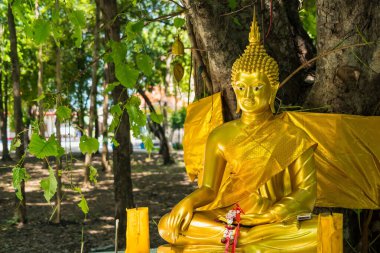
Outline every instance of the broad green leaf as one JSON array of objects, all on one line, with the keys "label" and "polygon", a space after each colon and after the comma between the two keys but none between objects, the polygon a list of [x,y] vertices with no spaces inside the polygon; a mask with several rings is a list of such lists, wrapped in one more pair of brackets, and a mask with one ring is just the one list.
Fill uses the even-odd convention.
[{"label": "broad green leaf", "polygon": [[129,117],[132,132],[134,137],[139,137],[141,128],[145,126],[146,124],[146,115],[140,110],[139,106],[141,102],[139,98],[135,96],[132,96],[128,101],[125,106],[127,110]]},{"label": "broad green leaf", "polygon": [[92,166],[89,166],[90,171],[89,180],[94,183],[97,183],[98,172],[96,168]]},{"label": "broad green leaf", "polygon": [[134,52],[139,53],[142,51],[143,46],[140,44],[135,44],[134,47]]},{"label": "broad green leaf", "polygon": [[56,114],[59,121],[62,122],[66,120],[71,118],[71,109],[69,107],[65,106],[59,106],[56,111]]},{"label": "broad green leaf", "polygon": [[136,62],[138,67],[146,76],[150,76],[153,72],[153,68],[154,64],[152,60],[148,55],[144,54],[138,54],[136,58]]},{"label": "broad green leaf", "polygon": [[139,75],[139,71],[136,70],[132,68],[127,65],[123,64],[115,64],[115,74],[117,78],[124,87],[129,88],[133,88],[135,85]]},{"label": "broad green leaf", "polygon": [[89,208],[86,200],[82,194],[82,197],[80,203],[79,202],[78,207],[80,207],[83,213],[86,214],[89,212]]},{"label": "broad green leaf", "polygon": [[151,120],[156,123],[161,124],[163,120],[163,115],[161,114],[157,114],[156,112],[152,112],[150,115]]},{"label": "broad green leaf", "polygon": [[17,150],[15,149],[21,146],[21,141],[17,135],[16,137],[12,139],[11,144],[10,151],[12,151]]},{"label": "broad green leaf", "polygon": [[120,117],[113,117],[113,118],[109,127],[109,131],[111,132],[115,131],[118,126],[120,121]]},{"label": "broad green leaf", "polygon": [[174,26],[178,28],[180,28],[186,23],[185,19],[176,17],[174,20]]},{"label": "broad green leaf", "polygon": [[118,141],[114,138],[112,138],[111,141],[114,146],[117,147],[120,145]]},{"label": "broad green leaf", "polygon": [[97,139],[83,135],[80,139],[79,147],[82,153],[84,154],[88,153],[89,154],[95,153],[98,151],[99,147],[99,143]]},{"label": "broad green leaf", "polygon": [[154,145],[152,139],[148,136],[142,136],[142,140],[144,144],[144,146],[148,153],[151,153],[153,149]]},{"label": "broad green leaf", "polygon": [[228,4],[231,9],[231,10],[235,10],[237,6],[237,0],[228,0]]},{"label": "broad green leaf", "polygon": [[31,176],[27,173],[25,168],[15,167],[12,170],[13,183],[13,187],[14,187],[16,191],[16,195],[19,200],[22,200],[23,198],[21,190],[21,184],[22,180],[23,180],[27,181],[30,177]]},{"label": "broad green leaf", "polygon": [[141,20],[139,21],[138,21],[134,23],[133,22],[132,29],[136,34],[137,34],[141,33],[144,27],[144,22],[145,21]]},{"label": "broad green leaf", "polygon": [[39,97],[33,100],[34,101],[38,102],[44,99],[45,98],[45,94],[41,94]]},{"label": "broad green leaf", "polygon": [[57,181],[55,177],[54,172],[50,166],[49,168],[49,175],[48,177],[43,179],[40,181],[40,185],[44,192],[44,196],[47,201],[49,202],[56,192],[57,188]]},{"label": "broad green leaf", "polygon": [[50,25],[47,20],[42,19],[38,19],[34,21],[33,26],[33,39],[36,44],[39,45],[47,41],[48,38],[50,33]]},{"label": "broad green leaf", "polygon": [[41,138],[37,133],[33,133],[31,139],[29,146],[29,149],[30,153],[38,158],[42,159],[49,156],[57,156],[59,155],[58,150],[58,144],[56,140],[54,135],[50,136],[50,137],[47,141]]},{"label": "broad green leaf", "polygon": [[75,45],[78,49],[81,45],[83,40],[82,36],[82,32],[81,28],[74,28],[74,31],[72,35],[72,38],[75,39]]},{"label": "broad green leaf", "polygon": [[110,113],[115,117],[119,117],[121,116],[123,112],[119,104],[115,104],[117,105],[113,105],[110,109]]},{"label": "broad green leaf", "polygon": [[125,61],[127,52],[127,48],[125,44],[121,43],[122,42],[111,41],[110,44],[112,51],[110,54],[110,55],[114,62],[116,66],[124,63]]},{"label": "broad green leaf", "polygon": [[120,85],[120,82],[114,82],[109,84],[108,84],[103,93],[106,94],[113,91],[113,90],[116,86]]},{"label": "broad green leaf", "polygon": [[78,10],[76,10],[68,14],[69,19],[73,25],[78,27],[83,28],[86,26],[86,20],[84,11]]}]

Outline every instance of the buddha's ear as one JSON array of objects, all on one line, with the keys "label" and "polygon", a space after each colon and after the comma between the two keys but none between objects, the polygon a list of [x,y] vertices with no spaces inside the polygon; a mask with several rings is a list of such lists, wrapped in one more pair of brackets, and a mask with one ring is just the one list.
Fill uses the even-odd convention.
[{"label": "buddha's ear", "polygon": [[274,112],[275,114],[275,109],[274,105],[276,97],[277,92],[279,87],[279,83],[277,82],[276,84],[272,85],[271,86],[271,96],[269,102],[270,108],[273,114]]}]

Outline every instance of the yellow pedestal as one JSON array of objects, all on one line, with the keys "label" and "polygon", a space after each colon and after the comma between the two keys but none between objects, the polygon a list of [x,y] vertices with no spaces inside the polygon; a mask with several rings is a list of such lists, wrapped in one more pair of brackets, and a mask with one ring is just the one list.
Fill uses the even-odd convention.
[{"label": "yellow pedestal", "polygon": [[343,253],[343,214],[339,213],[334,213],[331,215],[325,215],[321,214],[319,215],[318,230],[318,253]]},{"label": "yellow pedestal", "polygon": [[141,208],[127,209],[127,223],[126,242],[127,246],[126,247],[126,253],[149,253],[150,249],[149,234],[149,216],[147,207],[139,207]]}]

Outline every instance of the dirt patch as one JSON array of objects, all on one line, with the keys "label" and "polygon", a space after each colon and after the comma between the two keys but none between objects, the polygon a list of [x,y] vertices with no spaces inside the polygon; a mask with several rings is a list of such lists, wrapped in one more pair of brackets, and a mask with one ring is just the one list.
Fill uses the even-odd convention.
[{"label": "dirt patch", "polygon": [[[20,226],[14,222],[15,197],[12,185],[12,167],[15,163],[8,163],[0,162],[0,252],[80,252],[80,247],[82,231],[82,226],[84,222],[84,231],[85,253],[97,249],[110,249],[114,243],[114,209],[113,176],[112,172],[101,172],[100,157],[95,155],[93,164],[98,170],[99,175],[97,184],[82,190],[88,202],[90,211],[85,222],[82,212],[77,205],[80,200],[79,194],[66,187],[62,204],[62,224],[55,225],[48,222],[53,209],[52,204],[47,203],[39,186],[40,180],[48,175],[47,169],[43,169],[41,161],[31,158],[27,158],[25,166],[32,178],[26,184],[26,191],[28,223]],[[134,195],[136,206],[149,206],[150,222],[150,239],[152,248],[165,243],[159,236],[157,230],[157,224],[161,216],[170,211],[171,207],[196,187],[187,180],[181,154],[174,154],[177,163],[169,166],[163,166],[160,157],[156,154],[149,159],[145,153],[135,153],[132,157],[132,172]],[[74,163],[70,172],[63,172],[63,182],[66,186],[73,185],[81,186],[83,178],[83,160],[81,156],[74,156]]]}]

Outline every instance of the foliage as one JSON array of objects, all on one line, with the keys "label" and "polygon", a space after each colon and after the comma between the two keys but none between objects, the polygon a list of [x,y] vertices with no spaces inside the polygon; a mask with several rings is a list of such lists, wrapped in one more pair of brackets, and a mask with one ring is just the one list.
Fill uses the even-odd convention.
[{"label": "foliage", "polygon": [[26,181],[30,178],[30,175],[27,173],[25,168],[21,168],[16,166],[12,169],[13,181],[13,186],[16,190],[16,195],[19,200],[22,200],[23,198],[22,194],[21,193],[21,183],[23,180]]},{"label": "foliage", "polygon": [[63,148],[60,146],[55,137],[55,135],[51,135],[47,141],[41,138],[37,133],[33,133],[31,139],[29,146],[29,151],[30,153],[38,158],[42,159],[51,156],[61,156],[64,152]]},{"label": "foliage", "polygon": [[44,196],[47,202],[50,202],[51,198],[53,197],[57,190],[57,181],[52,168],[50,166],[49,168],[49,175],[48,177],[43,179],[40,181],[40,185],[44,192]]},{"label": "foliage", "polygon": [[88,153],[89,154],[96,153],[99,148],[99,141],[95,138],[89,137],[85,135],[82,135],[80,139],[79,147],[82,153],[84,154]]},{"label": "foliage", "polygon": [[179,129],[183,128],[186,116],[186,108],[181,108],[180,110],[173,113],[171,119],[171,127],[174,129]]},{"label": "foliage", "polygon": [[302,2],[302,7],[299,11],[301,21],[304,28],[307,32],[310,37],[311,38],[312,38],[314,42],[316,39],[317,28],[316,21],[316,0],[308,0]]}]

